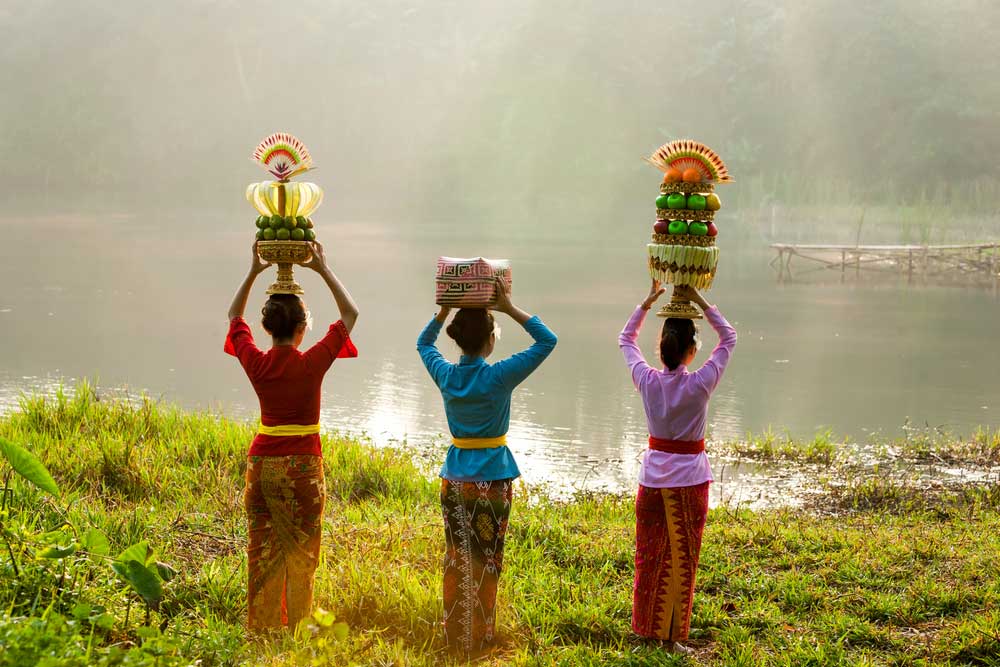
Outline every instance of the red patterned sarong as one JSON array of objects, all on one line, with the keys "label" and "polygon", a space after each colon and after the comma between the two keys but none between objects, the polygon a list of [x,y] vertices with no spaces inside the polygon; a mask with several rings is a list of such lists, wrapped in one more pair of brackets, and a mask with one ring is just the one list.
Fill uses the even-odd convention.
[{"label": "red patterned sarong", "polygon": [[495,639],[495,606],[499,577],[502,570],[504,544],[512,501],[512,479],[477,482],[462,482],[442,479],[441,502],[445,527],[446,546],[443,589],[445,639],[451,647],[468,652],[486,649]]},{"label": "red patterned sarong", "polygon": [[310,455],[252,456],[248,458],[244,503],[249,523],[248,564],[248,626],[252,631],[294,626],[311,613],[314,575],[318,562],[326,491],[321,457]]},{"label": "red patterned sarong", "polygon": [[708,507],[709,482],[698,485],[678,488],[648,488],[640,485],[636,500],[636,546],[632,628],[635,633],[643,637],[672,641],[683,641],[688,638],[694,595],[695,578]]}]

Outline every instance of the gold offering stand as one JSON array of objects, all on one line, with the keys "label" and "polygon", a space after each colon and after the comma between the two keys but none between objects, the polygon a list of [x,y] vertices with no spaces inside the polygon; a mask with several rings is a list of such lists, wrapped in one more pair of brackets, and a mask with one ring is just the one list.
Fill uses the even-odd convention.
[{"label": "gold offering stand", "polygon": [[[294,280],[293,271],[293,264],[303,264],[310,261],[312,257],[312,251],[307,241],[276,240],[272,241],[257,241],[257,251],[262,260],[278,265],[276,281],[267,288],[266,294],[293,294],[300,295],[304,294],[303,288]],[[277,182],[279,216],[285,217],[286,209],[286,197],[285,184],[287,180]]]},{"label": "gold offering stand", "polygon": [[[657,317],[685,319],[704,319],[701,311],[693,305],[690,300],[677,294],[678,285],[674,285],[670,301],[662,306],[657,313]],[[695,183],[675,182],[661,184],[660,189],[661,194],[678,193],[709,193],[714,192],[714,184],[703,182]],[[692,211],[684,210],[677,213],[684,213],[687,219],[709,221],[714,220],[714,211]],[[664,235],[654,234],[654,241],[661,242],[667,240]],[[672,214],[670,210],[658,210],[656,214]],[[688,241],[683,241],[677,245],[696,245]],[[683,239],[697,239],[702,237],[692,237],[684,235]],[[709,242],[702,242],[697,245],[709,245]]]},{"label": "gold offering stand", "polygon": [[689,319],[694,320],[703,318],[703,316],[697,308],[693,306],[690,300],[682,297],[677,294],[677,286],[675,285],[672,293],[670,302],[664,305],[657,313],[657,317],[670,318]]}]

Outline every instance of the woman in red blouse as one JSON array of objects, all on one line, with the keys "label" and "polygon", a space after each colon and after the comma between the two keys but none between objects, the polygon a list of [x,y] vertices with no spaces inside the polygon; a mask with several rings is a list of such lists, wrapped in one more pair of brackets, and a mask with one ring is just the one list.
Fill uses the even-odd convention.
[{"label": "woman in red blouse", "polygon": [[310,320],[301,298],[291,294],[272,294],[262,308],[262,326],[273,339],[269,350],[259,350],[243,317],[250,290],[257,276],[271,264],[261,261],[254,243],[250,270],[234,296],[229,312],[230,326],[224,351],[238,358],[259,398],[261,415],[259,430],[249,449],[244,502],[249,524],[248,559],[248,628],[257,631],[294,625],[311,613],[313,581],[319,553],[325,492],[319,431],[320,394],[323,377],[336,358],[358,356],[349,336],[358,316],[358,308],[345,287],[328,267],[321,244],[312,242],[312,259],[305,266],[320,273],[333,295],[341,316],[320,341],[304,352],[298,350]]}]

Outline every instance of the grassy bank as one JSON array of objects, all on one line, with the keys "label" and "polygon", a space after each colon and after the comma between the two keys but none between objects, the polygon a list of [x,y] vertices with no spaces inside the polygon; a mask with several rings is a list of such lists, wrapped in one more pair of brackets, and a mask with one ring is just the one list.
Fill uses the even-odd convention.
[{"label": "grassy bank", "polygon": [[[45,495],[0,464],[7,481],[2,522],[6,544],[0,544],[0,665],[233,665],[237,664],[426,665],[461,664],[444,653],[438,632],[441,536],[436,484],[404,452],[374,449],[356,441],[332,437],[324,440],[329,495],[322,561],[317,577],[317,605],[331,614],[318,616],[309,632],[248,644],[244,634],[245,525],[241,508],[243,462],[251,428],[203,414],[187,414],[148,403],[133,405],[103,400],[83,386],[71,398],[27,399],[20,410],[0,420],[0,437],[25,445],[44,462],[60,486],[60,496]],[[705,538],[691,642],[698,654],[685,660],[636,641],[629,635],[633,526],[629,497],[582,496],[569,503],[516,497],[498,614],[504,642],[481,665],[1000,665],[1000,497],[990,485],[942,491],[918,503],[899,504],[894,480],[844,479],[830,487],[828,512],[712,510]],[[147,616],[146,603],[110,566],[119,551],[146,540],[158,559],[177,571]],[[770,448],[766,456],[793,458],[784,444]],[[822,456],[826,445],[811,443],[809,456]],[[102,550],[96,532],[111,543]],[[54,543],[63,552],[43,551]]]}]

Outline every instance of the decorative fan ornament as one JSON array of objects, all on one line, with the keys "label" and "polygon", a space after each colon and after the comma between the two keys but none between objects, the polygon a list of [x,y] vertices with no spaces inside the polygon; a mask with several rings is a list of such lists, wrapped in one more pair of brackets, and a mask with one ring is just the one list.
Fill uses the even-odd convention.
[{"label": "decorative fan ornament", "polygon": [[684,174],[685,181],[696,171],[702,182],[728,183],[733,181],[729,174],[726,166],[720,157],[711,149],[702,143],[691,140],[675,140],[663,145],[645,160],[659,169],[669,176],[674,173]]},{"label": "decorative fan ornament", "polygon": [[275,133],[265,138],[255,149],[252,158],[256,162],[280,181],[284,181],[313,167],[312,159],[307,148],[299,139],[289,133]]}]

